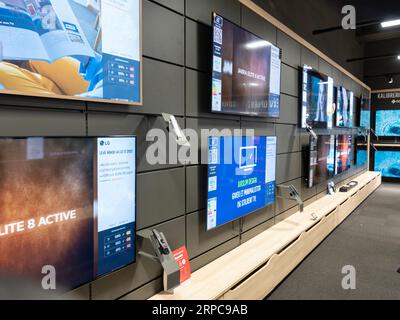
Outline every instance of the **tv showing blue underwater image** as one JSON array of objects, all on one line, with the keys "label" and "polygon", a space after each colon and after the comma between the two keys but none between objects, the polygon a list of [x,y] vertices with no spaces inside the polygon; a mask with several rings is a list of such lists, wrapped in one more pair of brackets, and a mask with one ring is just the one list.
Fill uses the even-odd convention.
[{"label": "tv showing blue underwater image", "polygon": [[367,150],[365,149],[359,149],[357,150],[356,159],[356,165],[359,166],[363,166],[367,164]]},{"label": "tv showing blue underwater image", "polygon": [[386,151],[380,150],[375,152],[375,171],[381,172],[383,177],[388,178],[400,178],[400,151]]},{"label": "tv showing blue underwater image", "polygon": [[361,97],[360,114],[360,119],[359,117],[360,122],[359,125],[364,128],[366,129],[370,129],[371,127],[371,100],[363,96]]},{"label": "tv showing blue underwater image", "polygon": [[384,137],[396,137],[400,136],[400,110],[376,110],[376,135]]},{"label": "tv showing blue underwater image", "polygon": [[276,159],[277,137],[258,136],[248,137],[231,137],[210,137],[208,149],[209,153],[208,168],[208,188],[207,211],[207,230],[210,230],[242,217],[275,202]]}]

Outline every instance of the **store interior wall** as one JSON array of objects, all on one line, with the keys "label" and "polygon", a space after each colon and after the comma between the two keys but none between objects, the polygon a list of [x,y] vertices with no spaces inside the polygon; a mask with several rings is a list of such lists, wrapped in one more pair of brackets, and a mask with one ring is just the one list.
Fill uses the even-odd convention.
[{"label": "store interior wall", "polygon": [[[151,166],[146,161],[145,152],[150,143],[146,141],[146,133],[153,128],[166,129],[160,112],[174,113],[182,127],[199,130],[205,128],[254,128],[257,135],[274,135],[278,136],[277,184],[294,184],[300,192],[307,205],[325,194],[326,185],[305,189],[302,167],[302,147],[308,143],[308,135],[298,128],[299,90],[299,66],[307,64],[334,78],[336,84],[344,86],[359,95],[368,93],[364,88],[311,52],[241,5],[238,1],[226,0],[143,0],[144,105],[141,107],[2,95],[0,113],[0,136],[55,136],[116,135],[133,134],[138,136],[138,163],[137,230],[153,227],[165,233],[170,245],[173,249],[186,245],[190,256],[192,271],[196,270],[262,232],[297,211],[296,202],[279,198],[275,206],[270,206],[246,217],[243,232],[239,233],[239,221],[234,222],[206,233],[206,187],[207,167],[199,165],[165,165]],[[283,51],[281,91],[281,118],[275,119],[210,114],[211,76],[210,72],[211,48],[211,13],[214,9],[218,13],[280,47]],[[69,297],[85,299],[145,299],[162,290],[162,270],[156,262],[137,256],[137,263],[86,285],[70,293]],[[365,167],[355,167],[343,175],[335,177],[338,182],[366,171]],[[335,133],[356,133],[354,129],[337,129]],[[139,249],[150,250],[148,246]]]}]

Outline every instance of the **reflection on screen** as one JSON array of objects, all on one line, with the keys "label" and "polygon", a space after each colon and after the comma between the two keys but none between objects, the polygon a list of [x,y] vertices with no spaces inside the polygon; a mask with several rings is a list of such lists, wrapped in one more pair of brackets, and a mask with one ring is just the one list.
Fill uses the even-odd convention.
[{"label": "reflection on screen", "polygon": [[375,171],[381,172],[383,177],[390,178],[400,178],[400,151],[375,151]]},{"label": "reflection on screen", "polygon": [[376,113],[376,133],[378,136],[382,136],[395,137],[400,136],[400,110],[377,110]]}]

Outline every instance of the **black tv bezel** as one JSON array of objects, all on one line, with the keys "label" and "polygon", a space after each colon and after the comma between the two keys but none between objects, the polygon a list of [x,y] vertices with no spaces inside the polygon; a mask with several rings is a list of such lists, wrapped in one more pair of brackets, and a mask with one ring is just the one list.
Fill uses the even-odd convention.
[{"label": "black tv bezel", "polygon": [[[239,112],[215,111],[213,110],[212,101],[212,93],[213,71],[214,44],[212,35],[211,44],[211,83],[210,88],[211,86],[210,102],[209,100],[211,112],[213,114],[227,115],[236,116],[245,116],[250,118],[275,119],[279,119],[281,116],[281,100],[282,92],[281,94],[282,72],[282,66],[280,69],[280,82],[279,87],[280,85],[279,104],[279,115],[274,116],[259,114],[249,113],[243,112],[237,111]],[[252,32],[229,19],[228,19],[214,11],[213,10],[211,19],[212,23],[211,27],[214,31],[214,19],[215,15],[220,17],[224,20],[232,24],[242,30],[256,37],[261,40],[268,41],[262,38],[253,32]],[[280,52],[280,57],[282,53],[282,49],[272,43],[270,44],[277,48],[278,48]],[[282,59],[281,62],[282,65]]]},{"label": "black tv bezel", "polygon": [[277,184],[276,180],[277,172],[278,145],[278,137],[275,135],[256,135],[252,136],[219,136],[221,137],[215,136],[207,136],[207,152],[209,149],[209,144],[210,138],[232,138],[239,137],[243,138],[250,137],[261,137],[272,138],[272,137],[276,138],[276,142],[275,163],[275,196],[274,201],[264,206],[252,211],[245,214],[241,216],[228,221],[222,224],[218,225],[214,228],[210,229],[207,229],[207,225],[208,203],[208,189],[209,169],[210,163],[207,163],[207,180],[206,195],[207,193],[206,200],[206,208],[205,217],[206,215],[205,229],[206,233],[211,232],[217,230],[226,225],[233,222],[237,221],[266,208],[276,204],[277,198]]},{"label": "black tv bezel", "polygon": [[85,282],[75,287],[71,288],[66,288],[69,289],[63,293],[66,293],[72,291],[99,280],[126,268],[136,263],[137,263],[137,207],[137,184],[137,172],[138,174],[137,165],[137,160],[138,154],[137,150],[138,142],[138,137],[135,135],[111,135],[107,136],[105,135],[103,136],[14,136],[6,136],[0,137],[0,140],[25,140],[31,138],[57,139],[97,139],[122,138],[134,138],[135,142],[135,150],[136,150],[134,159],[135,163],[135,219],[135,241],[133,251],[134,249],[134,260],[128,264],[125,265],[97,277],[93,277],[92,281]]},{"label": "black tv bezel", "polygon": [[[375,170],[375,153],[378,151],[400,152],[400,144],[399,147],[389,146],[377,146],[376,149],[378,150],[372,150],[370,157],[371,167],[374,172]],[[386,182],[400,182],[400,178],[388,177],[384,177],[382,173],[381,172],[382,178],[382,180]]]},{"label": "black tv bezel", "polygon": [[[333,78],[321,72],[306,64],[303,64],[303,66],[299,67],[299,97],[300,95],[299,102],[299,117],[298,121],[300,129],[307,129],[303,125],[302,121],[303,117],[303,104],[304,82],[304,73],[306,70],[309,75],[315,76],[323,81],[327,81]],[[315,123],[311,124],[307,122],[307,125],[311,126],[314,129],[331,129],[328,124],[328,121],[324,122],[318,122],[318,126],[315,126]],[[335,101],[335,97],[333,97],[333,104]],[[332,114],[332,121],[334,121],[334,118]],[[327,116],[329,116],[328,111],[327,109]],[[326,124],[323,126],[319,124]],[[333,90],[333,95],[335,92]],[[335,89],[335,86],[332,87]],[[333,122],[332,127],[333,129]]]}]

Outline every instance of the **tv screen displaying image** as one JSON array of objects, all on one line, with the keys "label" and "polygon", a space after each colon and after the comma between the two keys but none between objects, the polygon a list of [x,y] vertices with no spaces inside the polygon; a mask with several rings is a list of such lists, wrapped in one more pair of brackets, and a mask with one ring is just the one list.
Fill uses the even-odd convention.
[{"label": "tv screen displaying image", "polygon": [[400,151],[392,151],[380,150],[375,152],[375,171],[381,172],[383,177],[388,178],[396,178],[396,179],[400,178]]},{"label": "tv screen displaying image", "polygon": [[302,83],[302,92],[301,115],[301,127],[305,129],[308,125],[313,128],[332,128],[333,89],[333,79],[311,69],[311,67],[305,65],[303,68]]},{"label": "tv screen displaying image", "polygon": [[368,158],[368,154],[366,149],[361,148],[357,147],[356,160],[356,165],[358,166],[362,166],[367,165]]},{"label": "tv screen displaying image", "polygon": [[55,138],[31,137],[33,138],[0,138],[0,226],[0,275],[25,281],[42,290],[43,266],[50,266],[55,269],[57,289],[60,293],[73,289],[134,262],[135,258],[136,190],[136,137],[105,137],[91,138],[87,137]]},{"label": "tv screen displaying image", "polygon": [[336,104],[336,126],[341,127],[352,127],[353,125],[354,100],[354,96],[353,92],[347,90],[343,87],[337,87]]},{"label": "tv screen displaying image", "polygon": [[233,23],[214,13],[213,18],[213,46],[212,69],[212,111],[223,113],[265,117],[280,117],[280,77],[281,69],[280,50],[270,43],[245,30]]},{"label": "tv screen displaying image", "polygon": [[254,137],[209,137],[208,189],[207,212],[207,230],[210,230],[242,217],[275,202],[276,170],[276,159],[277,137],[256,136]]},{"label": "tv screen displaying image", "polygon": [[141,4],[141,0],[128,0],[122,1],[102,0],[3,0],[0,3],[0,41],[1,45],[0,80],[0,93],[67,99],[116,102],[127,104],[140,105],[142,101]]},{"label": "tv screen displaying image", "polygon": [[366,129],[370,129],[371,127],[371,108],[370,99],[365,97],[361,97],[360,116],[360,127],[362,127]]},{"label": "tv screen displaying image", "polygon": [[316,139],[310,135],[310,149],[309,160],[308,185],[309,188],[324,182],[330,179],[334,176],[335,170],[335,135],[321,135]]},{"label": "tv screen displaying image", "polygon": [[352,156],[352,143],[353,137],[350,135],[338,135],[336,138],[336,151],[335,155],[336,159],[335,170],[335,174],[340,174],[350,169],[352,164],[353,159]]},{"label": "tv screen displaying image", "polygon": [[400,137],[400,110],[376,110],[376,121],[375,129],[377,136],[388,137]]}]

